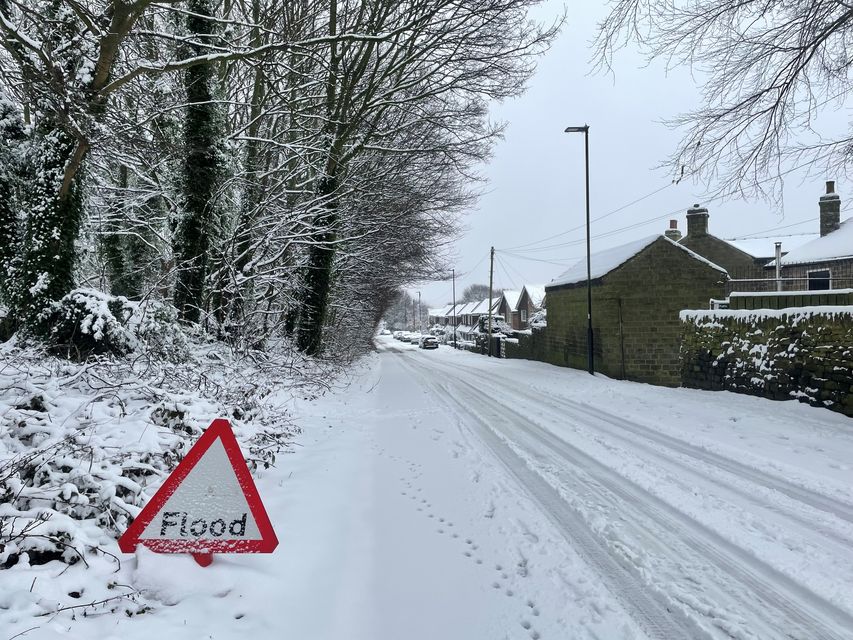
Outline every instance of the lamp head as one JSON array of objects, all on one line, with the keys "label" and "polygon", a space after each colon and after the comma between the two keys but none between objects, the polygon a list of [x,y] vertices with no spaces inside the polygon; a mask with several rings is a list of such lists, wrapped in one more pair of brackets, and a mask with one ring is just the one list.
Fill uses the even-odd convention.
[{"label": "lamp head", "polygon": [[565,130],[566,133],[575,132],[580,132],[587,133],[589,129],[589,125],[583,125],[585,126],[573,127],[567,127]]}]

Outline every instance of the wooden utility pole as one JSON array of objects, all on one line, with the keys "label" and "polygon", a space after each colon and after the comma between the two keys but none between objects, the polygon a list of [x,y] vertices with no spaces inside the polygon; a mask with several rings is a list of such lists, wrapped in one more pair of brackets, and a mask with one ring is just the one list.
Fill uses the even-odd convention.
[{"label": "wooden utility pole", "polygon": [[455,283],[455,267],[452,271],[452,280],[453,302],[453,346],[455,350],[457,347],[457,339],[456,335],[457,319],[456,313],[457,311],[456,306]]},{"label": "wooden utility pole", "polygon": [[488,324],[488,354],[490,358],[493,354],[492,353],[492,317],[493,295],[493,277],[494,257],[495,249],[491,246],[490,257],[489,295]]}]

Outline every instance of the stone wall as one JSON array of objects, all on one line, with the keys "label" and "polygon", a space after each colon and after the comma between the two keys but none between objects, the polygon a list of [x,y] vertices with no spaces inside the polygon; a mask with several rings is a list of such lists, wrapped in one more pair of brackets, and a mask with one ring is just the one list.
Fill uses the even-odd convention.
[{"label": "stone wall", "polygon": [[780,400],[795,398],[815,406],[821,406],[853,416],[853,306],[811,307],[754,311],[744,310],[682,311],[681,375],[683,386],[711,390],[726,390]]}]

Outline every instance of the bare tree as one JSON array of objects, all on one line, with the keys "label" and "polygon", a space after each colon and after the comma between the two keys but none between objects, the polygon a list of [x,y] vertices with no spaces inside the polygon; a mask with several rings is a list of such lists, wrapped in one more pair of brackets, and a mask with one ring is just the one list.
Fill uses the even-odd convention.
[{"label": "bare tree", "polygon": [[853,33],[853,6],[837,0],[794,2],[781,0],[615,0],[607,18],[600,24],[597,40],[597,61],[610,68],[617,50],[635,41],[650,58],[664,59],[669,67],[688,64],[703,78],[703,104],[694,111],[675,117],[671,124],[684,128],[683,138],[669,160],[675,177],[692,174],[707,181],[719,181],[718,191],[725,195],[736,193],[778,195],[784,173],[794,163],[821,163],[843,172],[853,157],[853,140],[849,134],[824,139],[813,126],[824,105],[844,104],[850,90],[848,75],[853,64],[851,37]]}]

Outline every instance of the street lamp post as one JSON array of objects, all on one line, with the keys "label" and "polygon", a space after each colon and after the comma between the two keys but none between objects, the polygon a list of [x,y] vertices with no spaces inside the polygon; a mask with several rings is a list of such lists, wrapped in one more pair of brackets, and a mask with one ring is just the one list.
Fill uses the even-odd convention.
[{"label": "street lamp post", "polygon": [[590,212],[589,189],[589,125],[585,125],[580,127],[566,127],[565,133],[584,133],[585,145],[585,181],[586,203],[586,237],[587,259],[587,291],[588,313],[587,344],[588,370],[590,374],[594,375],[594,350],[592,320],[591,272],[590,233]]}]

